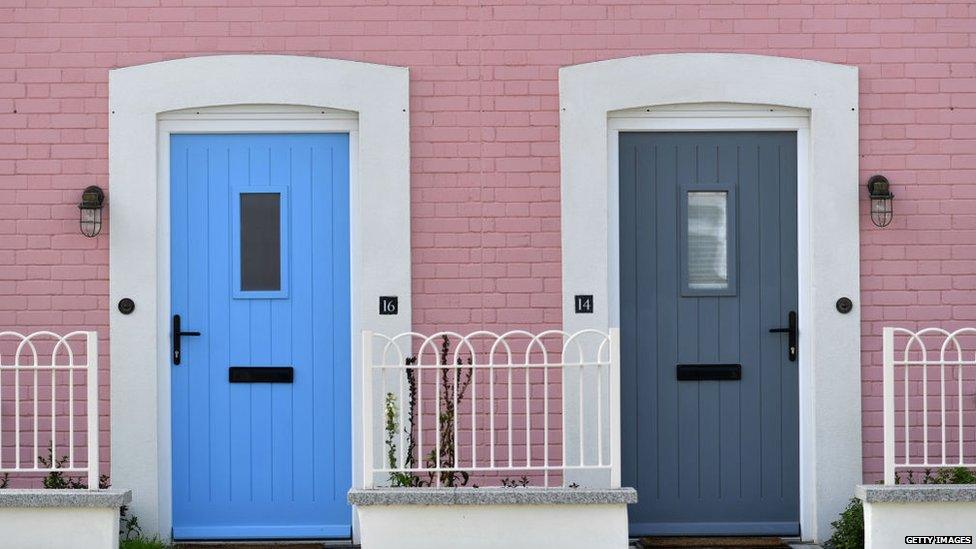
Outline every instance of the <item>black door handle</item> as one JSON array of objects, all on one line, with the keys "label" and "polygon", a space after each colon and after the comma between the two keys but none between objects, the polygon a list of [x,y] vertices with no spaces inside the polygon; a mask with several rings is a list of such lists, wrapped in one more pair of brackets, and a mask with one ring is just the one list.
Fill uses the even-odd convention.
[{"label": "black door handle", "polygon": [[177,314],[173,316],[172,325],[172,335],[173,339],[172,358],[174,365],[181,365],[181,338],[184,336],[200,336],[202,332],[196,331],[182,331],[181,326],[181,316]]},{"label": "black door handle", "polygon": [[797,315],[796,311],[790,311],[788,315],[788,327],[784,328],[773,328],[768,331],[771,333],[788,333],[788,356],[789,360],[795,362],[798,354],[798,328]]}]

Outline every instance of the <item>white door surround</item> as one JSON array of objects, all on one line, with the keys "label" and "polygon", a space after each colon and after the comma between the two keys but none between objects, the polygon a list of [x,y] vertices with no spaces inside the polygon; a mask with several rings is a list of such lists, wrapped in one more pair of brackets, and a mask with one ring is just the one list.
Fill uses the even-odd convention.
[{"label": "white door surround", "polygon": [[[803,538],[821,541],[830,535],[829,524],[843,508],[862,477],[861,444],[858,173],[858,84],[856,67],[793,59],[739,54],[668,54],[626,58],[565,67],[560,70],[560,125],[563,293],[563,329],[569,331],[619,325],[617,181],[617,138],[620,131],[717,131],[784,130],[797,132],[798,160],[798,235],[800,302],[800,443],[801,533]],[[594,314],[574,315],[573,295],[594,295]],[[846,315],[836,312],[835,301],[844,295],[854,300],[856,308]]]},{"label": "white door surround", "polygon": [[[309,57],[269,55],[235,55],[190,58],[112,70],[109,77],[109,165],[111,217],[110,252],[110,293],[112,484],[133,490],[132,514],[138,516],[146,532],[168,539],[171,531],[169,268],[169,137],[170,133],[259,132],[341,132],[350,134],[350,182],[352,375],[353,483],[361,483],[358,402],[358,335],[365,326],[395,334],[409,330],[411,319],[408,71],[404,68]],[[399,295],[400,312],[395,316],[378,315],[379,295]],[[113,305],[126,296],[135,300],[136,310],[123,316]]]}]

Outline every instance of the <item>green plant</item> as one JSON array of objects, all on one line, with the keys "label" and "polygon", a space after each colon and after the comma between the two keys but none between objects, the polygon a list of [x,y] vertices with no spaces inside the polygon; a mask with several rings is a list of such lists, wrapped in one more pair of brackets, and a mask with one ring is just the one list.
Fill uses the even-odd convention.
[{"label": "green plant", "polygon": [[501,479],[502,486],[510,488],[526,487],[531,483],[527,476],[522,476],[520,479],[516,480],[511,479],[506,477],[506,478]]},{"label": "green plant", "polygon": [[837,520],[831,523],[834,531],[826,546],[832,549],[864,549],[864,534],[863,509],[861,499],[853,498]]},{"label": "green plant", "polygon": [[[473,368],[441,368],[438,380],[440,397],[437,407],[439,427],[439,453],[437,445],[424,456],[424,466],[429,469],[454,463],[457,450],[454,438],[454,427],[456,420],[456,406],[461,406],[473,375]],[[391,473],[390,478],[391,486],[414,487],[441,485],[447,487],[466,486],[471,475],[462,469],[438,472],[428,472],[425,479],[411,473]],[[403,429],[407,436],[404,468],[412,468],[415,464],[416,433],[414,428],[416,421],[418,374],[421,370],[407,368],[406,375],[408,390],[408,417]],[[389,392],[385,397],[385,440],[388,464],[392,468],[396,467],[396,439],[400,429],[396,396]],[[450,348],[449,338],[445,333],[442,337],[439,355],[439,364],[447,367]],[[416,365],[418,358],[414,356],[405,359],[405,366]],[[465,363],[459,356],[455,365],[461,366]],[[470,366],[473,360],[469,357],[466,362]]]},{"label": "green plant", "polygon": [[[57,459],[53,458],[53,447],[48,450],[48,457],[38,456],[38,462],[40,467],[46,469],[54,469],[42,478],[42,484],[45,489],[87,489],[88,485],[82,481],[80,477],[75,478],[67,476],[61,471],[56,470],[63,468],[69,461],[69,456],[63,456]],[[100,475],[98,489],[105,489],[110,487],[110,479],[108,475]],[[9,488],[10,478],[9,473],[4,473],[0,478],[0,489]]]},{"label": "green plant", "polygon": [[[953,467],[949,468],[940,468],[933,475],[933,470],[929,468],[924,469],[921,479],[916,479],[914,470],[910,470],[906,473],[904,479],[906,484],[976,484],[976,473],[964,467]],[[902,484],[903,479],[901,475],[896,473],[895,480],[896,484]]]},{"label": "green plant", "polygon": [[[66,475],[56,469],[62,469],[69,461],[69,456],[54,457],[53,443],[46,456],[38,456],[38,463],[43,468],[52,470],[42,478],[42,484],[45,489],[87,489],[88,485],[79,477],[75,478]],[[157,547],[169,547],[165,545],[152,545],[163,543],[156,539],[146,540],[141,537],[142,533],[137,517],[128,515],[128,507],[124,505],[120,507],[120,540],[124,542],[131,541],[137,545],[123,545],[128,548],[136,548],[145,547],[149,549]],[[106,489],[111,486],[110,477],[106,475],[100,475],[98,489]],[[0,478],[0,489],[7,488],[10,480],[9,473],[4,473]],[[146,543],[149,545],[139,545],[137,543]]]},{"label": "green plant", "polygon": [[[429,468],[438,464],[454,464],[457,450],[455,438],[456,407],[462,403],[473,375],[473,368],[464,369],[464,381],[460,380],[461,368],[443,368],[441,372],[441,402],[439,407],[440,423],[440,453],[439,460],[435,448],[429,453],[427,459]],[[467,484],[470,477],[469,473],[462,471],[446,471],[441,473],[440,485],[449,487],[462,486]],[[447,365],[448,352],[450,347],[447,335],[443,335],[440,359],[441,365]],[[459,356],[456,363],[460,367],[464,363]],[[453,384],[449,383],[449,374],[453,379]],[[472,360],[469,356],[468,365],[472,364]]]},{"label": "green plant", "polygon": [[136,516],[128,514],[128,506],[124,505],[120,507],[120,540],[125,541],[142,540],[142,531]]},{"label": "green plant", "polygon": [[[385,405],[385,422],[384,426],[387,463],[390,468],[396,468],[397,464],[396,453],[397,453],[396,436],[399,430],[399,426],[396,396],[392,393],[388,393],[385,398],[384,407]],[[391,472],[389,476],[391,486],[400,487],[411,487],[416,485],[417,477],[411,473],[401,472]]]},{"label": "green plant", "polygon": [[[864,543],[863,507],[861,501],[856,498],[851,500],[847,507],[836,521],[831,523],[834,531],[831,537],[824,546],[829,549],[863,549]],[[895,484],[939,484],[943,485],[960,484],[976,484],[976,472],[963,467],[941,468],[934,472],[930,469],[924,469],[920,478],[916,478],[914,470],[908,470],[905,474],[895,473]]]},{"label": "green plant", "polygon": [[[88,488],[77,478],[73,478],[66,476],[62,471],[52,470],[42,480],[42,484],[45,489],[81,489]],[[41,456],[37,456],[38,466],[42,468],[58,469],[63,468],[68,461],[68,457],[55,458],[53,454],[53,448],[49,448],[47,457]]]},{"label": "green plant", "polygon": [[[43,487],[46,489],[87,489],[88,485],[79,478],[74,478],[67,476],[62,472],[56,470],[63,468],[69,461],[69,456],[54,457],[54,451],[53,446],[48,449],[48,457],[38,456],[39,465],[43,468],[53,469],[42,480]],[[110,481],[108,475],[100,475],[98,489],[107,489],[110,485]]]},{"label": "green plant", "polygon": [[120,549],[169,549],[171,546],[156,537],[149,538],[137,537],[136,538],[121,540],[120,543]]}]

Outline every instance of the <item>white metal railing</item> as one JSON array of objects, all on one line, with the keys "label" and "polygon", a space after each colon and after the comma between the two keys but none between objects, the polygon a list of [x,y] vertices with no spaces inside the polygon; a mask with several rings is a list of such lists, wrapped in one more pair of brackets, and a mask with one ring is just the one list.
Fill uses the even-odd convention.
[{"label": "white metal railing", "polygon": [[451,331],[427,335],[410,332],[391,337],[363,331],[361,404],[364,439],[364,487],[380,484],[438,487],[493,482],[512,475],[547,486],[577,483],[619,487],[619,330],[606,331],[586,330],[570,334],[561,331],[496,333],[481,331],[463,335]]},{"label": "white metal railing", "polygon": [[98,372],[98,333],[91,331],[77,331],[62,335],[47,331],[25,334],[9,331],[0,331],[0,474],[60,472],[66,474],[85,475],[89,489],[97,489],[99,485],[99,417]]},{"label": "white metal railing", "polygon": [[883,408],[884,484],[895,484],[897,468],[933,469],[943,467],[976,467],[976,327],[950,331],[939,328],[928,328],[916,331],[887,327],[883,331]]}]

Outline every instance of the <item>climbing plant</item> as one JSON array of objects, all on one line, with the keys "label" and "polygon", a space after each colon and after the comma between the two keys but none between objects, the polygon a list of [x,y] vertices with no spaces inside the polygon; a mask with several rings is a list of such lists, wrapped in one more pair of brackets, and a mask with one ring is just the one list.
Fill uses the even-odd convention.
[{"label": "climbing plant", "polygon": [[[454,436],[458,408],[463,402],[473,375],[473,368],[438,368],[439,375],[434,380],[439,386],[440,399],[437,403],[439,451],[437,445],[423,456],[424,468],[429,469],[453,465],[458,451]],[[407,419],[402,428],[406,437],[403,468],[415,468],[417,458],[416,454],[418,387],[421,380],[418,374],[421,370],[406,368],[406,377],[408,396]],[[389,479],[392,486],[421,487],[437,486],[454,487],[467,485],[471,475],[464,470],[438,471],[428,471],[425,478],[413,473],[392,472]],[[401,427],[398,412],[396,394],[386,393],[384,403],[386,459],[390,468],[397,468],[397,442]],[[438,361],[441,366],[449,366],[450,340],[445,333],[441,338]],[[474,362],[470,356],[465,360],[458,356],[456,366],[470,365]],[[405,360],[405,366],[417,365],[418,357],[413,355]]]}]

